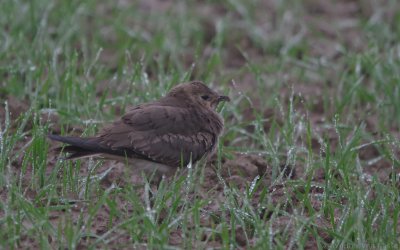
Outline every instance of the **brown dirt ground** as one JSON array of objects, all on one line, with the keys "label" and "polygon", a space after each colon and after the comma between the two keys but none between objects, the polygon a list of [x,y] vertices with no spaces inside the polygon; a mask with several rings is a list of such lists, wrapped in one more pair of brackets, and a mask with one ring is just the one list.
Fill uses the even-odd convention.
[{"label": "brown dirt ground", "polygon": [[[355,24],[361,16],[367,16],[370,12],[367,5],[359,1],[352,1],[344,0],[331,3],[326,1],[308,0],[306,5],[304,16],[307,27],[304,34],[313,45],[310,54],[317,57],[323,57],[335,60],[340,60],[341,52],[337,50],[338,45],[345,45],[349,50],[360,51],[364,49],[363,36],[362,32],[356,28]],[[285,171],[281,182],[277,184],[272,184],[271,179],[272,169],[265,159],[259,156],[236,154],[233,160],[225,160],[222,169],[222,177],[228,185],[237,187],[240,191],[244,191],[257,176],[261,176],[262,185],[269,188],[271,199],[270,204],[274,207],[279,205],[290,214],[297,200],[295,195],[303,190],[295,190],[284,181],[290,179],[301,179],[305,177],[305,169],[301,166],[285,168],[284,162],[280,171]],[[281,96],[288,98],[293,91],[298,98],[302,98],[311,103],[311,108],[298,104],[297,110],[301,112],[307,110],[314,130],[319,132],[313,138],[313,149],[318,153],[321,148],[320,141],[321,135],[328,135],[334,151],[337,143],[337,137],[334,130],[321,126],[332,114],[322,108],[323,92],[318,81],[314,84],[295,84],[293,88],[282,87]],[[206,207],[207,213],[201,215],[201,225],[210,227],[214,222],[216,214],[222,216],[220,207],[224,202],[223,187],[215,172],[212,162],[207,164],[204,181],[201,186],[202,194],[206,194],[211,202]],[[237,44],[253,58],[261,58],[269,55],[253,46],[252,41],[244,37],[234,37],[227,43],[228,51],[224,56],[225,66],[233,70],[245,64],[245,59],[234,44]],[[124,164],[107,161],[95,171],[101,173],[113,166],[112,171],[102,180],[101,185],[105,190],[115,183],[120,187],[128,182],[141,184],[141,178],[136,175],[126,175],[126,169]],[[99,211],[90,229],[93,233],[101,235],[111,227],[121,222],[121,218],[114,218],[110,226],[110,208],[104,205]],[[215,33],[212,21],[227,11],[224,7],[217,5],[203,5],[199,3],[199,13],[204,15],[204,26],[209,32],[210,41]],[[367,176],[377,175],[381,181],[388,181],[392,173],[391,164],[384,160],[378,160],[370,165],[365,174]],[[272,227],[276,233],[286,230],[292,230],[296,222],[290,216],[282,215],[277,218],[271,218],[267,208],[261,208],[266,212],[262,215],[267,219],[271,219]],[[249,107],[243,114],[246,119],[250,121],[255,118],[251,109],[256,108],[265,114],[265,118],[277,120],[278,124],[282,124],[282,120],[279,116],[278,111],[262,107],[261,101],[254,99],[254,107]],[[29,105],[9,95],[7,99],[12,120],[17,119],[20,113],[25,112],[29,109]],[[171,7],[168,1],[146,0],[141,3],[141,8],[153,11],[163,11]],[[375,146],[367,146],[359,150],[359,159],[363,161],[373,160],[381,154]],[[315,218],[314,225],[318,234],[328,243],[332,240],[322,228],[329,228],[328,218]],[[273,1],[265,1],[263,17],[268,16],[272,25],[265,27],[266,31],[274,28],[276,7]],[[243,248],[256,242],[248,232],[249,240],[244,237],[246,228],[236,227],[236,240]],[[199,242],[193,242],[194,246],[221,247],[221,239],[217,238],[212,239],[206,233]],[[109,246],[121,246],[132,241],[130,237],[116,230],[113,234],[113,241],[109,242]],[[315,210],[319,210],[322,202],[317,198],[324,190],[316,186],[311,189],[311,204]],[[169,244],[176,246],[181,246],[184,236],[178,228],[169,237]],[[250,76],[238,81],[238,90],[245,91],[255,85],[255,80]],[[70,213],[75,220],[80,212],[88,209],[83,202],[72,206]],[[57,229],[57,223],[61,220],[65,220],[64,211],[58,211],[51,214],[51,221]],[[53,132],[59,132],[58,116],[45,113],[43,119],[50,119],[53,124]],[[324,169],[316,169],[313,175],[313,182],[324,183]],[[21,247],[27,247],[38,246],[36,239],[26,238],[21,240]],[[123,197],[116,196],[116,206],[130,209]],[[111,64],[116,64],[115,59],[109,50],[102,59]],[[48,171],[54,166],[57,156],[51,153],[48,162]],[[308,249],[316,249],[316,244],[315,240],[311,235],[306,245]],[[22,161],[21,157],[11,164],[15,171],[19,172]],[[80,242],[79,249],[85,249],[92,241],[91,237]],[[252,203],[256,208],[259,203],[260,193],[256,192],[253,197]],[[377,130],[373,116],[368,123],[370,131]],[[27,189],[26,198],[34,199],[36,195],[34,191]],[[88,174],[85,161],[80,171],[83,176]],[[8,198],[4,190],[0,190],[0,199],[4,200]],[[24,178],[28,181],[31,177],[31,170],[29,167]],[[0,120],[4,121],[5,114],[3,105],[0,114]],[[264,126],[266,132],[271,128],[267,121]],[[26,137],[26,141],[21,141],[19,147],[23,146],[30,139]],[[49,239],[49,243],[55,247],[57,243]],[[187,55],[188,60],[192,59],[194,55]],[[251,132],[254,129],[250,126],[246,128]],[[119,4],[129,4],[119,0]],[[209,192],[210,187],[214,187],[214,191]],[[289,203],[287,196],[293,197]],[[293,27],[294,31],[300,27]],[[52,148],[56,145],[51,143]]]}]

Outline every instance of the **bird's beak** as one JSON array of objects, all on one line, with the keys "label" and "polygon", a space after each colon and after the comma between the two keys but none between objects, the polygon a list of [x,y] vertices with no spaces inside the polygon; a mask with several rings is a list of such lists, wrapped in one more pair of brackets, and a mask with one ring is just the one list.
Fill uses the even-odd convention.
[{"label": "bird's beak", "polygon": [[217,100],[218,102],[225,101],[230,101],[230,98],[227,96],[219,96]]}]

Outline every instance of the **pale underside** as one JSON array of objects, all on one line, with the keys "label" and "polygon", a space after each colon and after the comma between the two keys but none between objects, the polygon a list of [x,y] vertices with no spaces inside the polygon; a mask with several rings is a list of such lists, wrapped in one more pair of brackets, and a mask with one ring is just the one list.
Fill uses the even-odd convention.
[{"label": "pale underside", "polygon": [[[124,163],[136,174],[140,175],[144,174],[148,177],[154,176],[158,178],[164,176],[168,177],[174,175],[179,168],[180,167],[175,167],[160,163],[148,160],[136,158],[132,158],[115,155],[109,154],[100,153],[98,154],[90,155],[77,158],[75,159],[81,159],[93,157],[99,159],[110,160],[114,160],[119,162]],[[209,158],[206,155],[205,158]],[[185,165],[181,167],[186,167]]]}]

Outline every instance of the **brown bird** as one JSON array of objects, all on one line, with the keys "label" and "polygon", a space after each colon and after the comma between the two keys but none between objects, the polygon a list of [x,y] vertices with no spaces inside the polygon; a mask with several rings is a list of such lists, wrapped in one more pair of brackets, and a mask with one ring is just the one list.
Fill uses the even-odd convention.
[{"label": "brown bird", "polygon": [[156,101],[139,105],[132,108],[118,120],[106,127],[96,136],[83,138],[79,137],[65,137],[58,135],[48,135],[50,139],[62,142],[69,145],[57,149],[69,153],[66,159],[75,159],[93,156],[116,160],[124,162],[128,161],[135,169],[149,173],[155,172],[159,175],[168,175],[174,172],[180,166],[186,166],[190,161],[194,163],[204,156],[211,155],[215,150],[218,143],[218,139],[223,130],[223,119],[215,110],[220,101],[230,101],[229,97],[218,94],[199,81],[180,84],[176,86],[164,97]]}]

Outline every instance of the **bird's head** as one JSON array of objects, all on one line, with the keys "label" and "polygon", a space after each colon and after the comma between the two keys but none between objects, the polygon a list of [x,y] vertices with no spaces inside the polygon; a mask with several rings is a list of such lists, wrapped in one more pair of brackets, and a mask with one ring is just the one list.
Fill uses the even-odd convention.
[{"label": "bird's head", "polygon": [[221,101],[230,101],[230,98],[228,96],[220,95],[208,87],[203,83],[199,81],[194,81],[187,83],[183,83],[176,86],[168,93],[168,96],[173,96],[179,98],[185,99],[191,102],[208,108],[215,109]]}]

